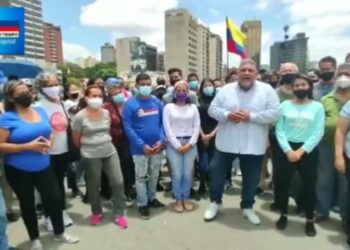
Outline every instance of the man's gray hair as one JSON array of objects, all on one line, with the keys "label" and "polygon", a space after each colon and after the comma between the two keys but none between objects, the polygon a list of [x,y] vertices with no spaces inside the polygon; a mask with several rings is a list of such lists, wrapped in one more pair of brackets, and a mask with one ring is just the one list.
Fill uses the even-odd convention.
[{"label": "man's gray hair", "polygon": [[241,68],[247,64],[249,64],[253,65],[256,69],[257,71],[257,66],[255,62],[251,59],[243,59],[240,63],[239,68]]}]

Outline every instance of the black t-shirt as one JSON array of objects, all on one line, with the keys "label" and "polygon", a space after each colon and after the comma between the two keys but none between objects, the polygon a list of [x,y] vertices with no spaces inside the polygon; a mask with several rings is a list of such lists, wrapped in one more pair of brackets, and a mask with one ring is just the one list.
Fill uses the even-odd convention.
[{"label": "black t-shirt", "polygon": [[218,125],[218,121],[210,117],[208,113],[208,108],[204,106],[200,106],[198,107],[201,123],[201,127],[204,133],[207,134],[211,133],[216,127]]}]

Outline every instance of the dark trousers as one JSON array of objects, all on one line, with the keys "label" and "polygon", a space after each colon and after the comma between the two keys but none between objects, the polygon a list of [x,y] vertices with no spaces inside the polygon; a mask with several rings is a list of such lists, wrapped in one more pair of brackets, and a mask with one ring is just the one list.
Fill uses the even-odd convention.
[{"label": "dark trousers", "polygon": [[[134,163],[128,146],[126,143],[120,146],[115,146],[117,150],[120,161],[121,168],[124,181],[124,191],[126,196],[128,196],[132,195],[133,186],[135,185],[135,170]],[[111,192],[107,175],[103,172],[102,171],[101,180],[101,195],[109,199],[111,196]]]},{"label": "dark trousers", "polygon": [[52,222],[55,234],[58,235],[64,233],[62,210],[60,205],[61,201],[61,197],[58,182],[52,167],[50,167],[38,172],[27,172],[20,170],[8,165],[5,165],[5,172],[7,180],[18,198],[23,219],[28,233],[31,240],[38,239],[39,235],[38,225],[35,207],[34,188],[36,188],[40,194],[45,208]]},{"label": "dark trousers", "polygon": [[134,162],[131,155],[129,147],[127,143],[124,143],[124,144],[120,146],[116,146],[117,151],[119,156],[121,168],[123,176],[124,182],[124,187],[125,195],[128,196],[132,195],[133,186],[135,185],[135,169]]},{"label": "dark trousers", "polygon": [[263,155],[244,155],[238,154],[226,153],[216,150],[213,158],[210,164],[210,198],[211,202],[222,203],[222,199],[225,180],[227,177],[227,170],[232,168],[232,163],[237,156],[239,158],[242,175],[242,184],[241,201],[240,208],[245,209],[252,208],[255,201],[254,199],[257,187],[259,182],[262,165]]},{"label": "dark trousers", "polygon": [[209,172],[209,165],[214,155],[215,150],[215,146],[214,144],[210,144],[207,146],[203,145],[203,143],[199,142],[198,144],[197,142],[197,147],[199,159],[199,173],[201,174],[205,174]]},{"label": "dark trousers", "polygon": [[[60,194],[60,198],[59,207],[62,211],[66,209],[66,199],[64,182],[64,178],[67,171],[69,165],[67,156],[69,155],[65,152],[64,154],[56,155],[51,155],[50,158],[50,166],[53,170],[56,178],[59,189]],[[49,217],[48,211],[47,213],[45,209],[45,215]]]},{"label": "dark trousers", "polygon": [[[288,214],[288,210],[289,190],[291,180],[293,175],[295,171],[298,171],[301,181],[301,191],[306,213],[306,218],[309,220],[313,219],[314,215],[314,211],[316,202],[316,185],[317,177],[318,155],[318,150],[316,147],[311,153],[305,153],[302,157],[298,162],[294,163],[289,162],[287,156],[279,146],[275,151],[276,155],[276,159],[279,163],[279,167],[275,170],[278,177],[276,180],[278,185],[276,192],[278,200],[277,201],[280,206],[281,210],[281,214]],[[299,149],[303,144],[301,143],[295,143],[289,142],[293,150]]]}]

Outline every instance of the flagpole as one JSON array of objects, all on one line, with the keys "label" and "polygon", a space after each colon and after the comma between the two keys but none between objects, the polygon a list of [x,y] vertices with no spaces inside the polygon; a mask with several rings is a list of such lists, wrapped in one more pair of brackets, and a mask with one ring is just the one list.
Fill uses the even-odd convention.
[{"label": "flagpole", "polygon": [[[230,70],[229,63],[229,56],[228,45],[226,44],[226,49],[227,65],[227,75],[228,75]],[[228,35],[227,28],[228,28],[227,26],[228,16],[226,16],[225,24],[226,28],[226,43],[228,42]]]}]

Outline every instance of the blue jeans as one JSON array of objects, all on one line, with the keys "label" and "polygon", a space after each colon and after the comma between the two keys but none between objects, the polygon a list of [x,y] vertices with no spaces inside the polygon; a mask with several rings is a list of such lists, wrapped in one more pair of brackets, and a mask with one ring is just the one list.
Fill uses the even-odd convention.
[{"label": "blue jeans", "polygon": [[241,209],[247,209],[252,208],[255,201],[254,199],[255,195],[259,182],[262,165],[263,155],[244,155],[238,154],[226,153],[216,150],[216,151],[210,165],[210,198],[211,202],[215,202],[218,204],[222,204],[222,199],[224,188],[224,183],[227,176],[227,171],[232,168],[232,162],[238,157],[240,161],[240,166],[242,174],[242,182],[241,201],[240,205]]},{"label": "blue jeans", "polygon": [[148,202],[154,200],[156,197],[156,188],[160,170],[161,168],[161,162],[163,157],[162,153],[158,153],[158,154],[150,156],[140,155],[134,155],[133,158],[135,166],[135,182],[137,197],[138,206],[141,207],[148,205]]},{"label": "blue jeans", "polygon": [[336,180],[338,181],[338,184],[336,192],[338,197],[339,204],[341,212],[341,217],[343,221],[345,221],[347,201],[347,183],[346,176],[342,174],[338,173],[334,166],[334,147],[326,142],[321,142],[318,147],[319,151],[319,155],[318,176],[316,188],[317,198],[316,212],[321,216],[328,217],[334,200],[334,192]]},{"label": "blue jeans", "polygon": [[192,186],[193,176],[194,162],[196,158],[197,154],[197,146],[191,148],[191,150],[184,154],[178,153],[174,147],[167,143],[166,150],[167,156],[170,163],[171,168],[172,180],[172,190],[176,200],[179,201],[185,200],[190,198],[190,191]]},{"label": "blue jeans", "polygon": [[7,224],[6,213],[6,209],[2,191],[0,186],[0,249],[3,250],[3,249],[6,250],[9,248],[8,243],[8,239],[6,233]]}]

